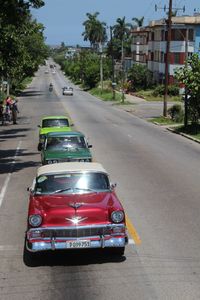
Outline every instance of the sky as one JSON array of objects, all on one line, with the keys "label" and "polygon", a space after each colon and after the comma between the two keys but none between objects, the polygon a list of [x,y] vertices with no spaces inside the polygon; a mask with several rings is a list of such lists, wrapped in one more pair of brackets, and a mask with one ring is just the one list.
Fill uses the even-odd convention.
[{"label": "sky", "polygon": [[[144,25],[148,25],[149,21],[159,19],[165,17],[166,14],[162,8],[166,5],[167,8],[169,5],[169,0],[156,1],[154,0],[45,0],[45,6],[39,9],[33,9],[32,12],[33,17],[37,19],[37,21],[43,24],[45,28],[44,34],[46,38],[46,43],[50,45],[60,45],[62,41],[68,46],[72,45],[74,46],[79,45],[84,46],[88,46],[90,42],[84,42],[82,34],[84,30],[83,22],[87,19],[86,13],[92,13],[99,12],[98,20],[106,23],[108,27],[113,26],[116,22],[117,18],[121,18],[125,17],[126,23],[133,23],[132,18],[140,18],[144,15]],[[193,15],[195,9],[200,12],[200,0],[173,0],[173,7],[182,9],[184,5],[186,9],[184,14],[180,9],[179,15]],[[159,9],[155,12],[155,3]],[[109,37],[109,30],[108,35]]]}]

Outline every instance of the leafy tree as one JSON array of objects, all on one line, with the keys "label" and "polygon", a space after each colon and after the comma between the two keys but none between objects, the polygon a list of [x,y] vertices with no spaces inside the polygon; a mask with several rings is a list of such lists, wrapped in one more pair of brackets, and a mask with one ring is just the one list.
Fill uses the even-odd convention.
[{"label": "leafy tree", "polygon": [[140,89],[146,89],[152,86],[152,74],[148,69],[147,67],[140,64],[135,64],[129,69],[128,74],[128,80],[131,84],[131,87],[132,91],[136,91]]},{"label": "leafy tree", "polygon": [[43,26],[32,20],[30,9],[31,7],[38,8],[44,5],[44,1],[36,0],[25,1],[21,0],[4,1],[0,0],[0,74],[1,78],[9,79],[10,82],[13,83],[13,88],[25,77],[33,74],[34,72],[47,55],[48,50],[44,43],[43,30]]},{"label": "leafy tree", "polygon": [[200,117],[200,60],[198,54],[193,54],[188,60],[186,65],[183,67],[176,70],[175,75],[179,82],[184,84],[186,88],[189,100],[188,103],[189,118],[194,124],[198,124]]}]

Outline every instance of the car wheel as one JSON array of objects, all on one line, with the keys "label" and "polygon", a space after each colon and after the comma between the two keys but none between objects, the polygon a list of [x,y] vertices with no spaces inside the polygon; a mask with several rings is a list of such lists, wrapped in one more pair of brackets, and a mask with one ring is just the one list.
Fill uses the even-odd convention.
[{"label": "car wheel", "polygon": [[39,254],[38,253],[34,253],[29,251],[26,246],[27,240],[25,237],[24,248],[23,259],[25,264],[28,266],[34,266],[36,262],[39,257]]},{"label": "car wheel", "polygon": [[123,256],[125,251],[125,247],[118,247],[110,249],[110,253],[113,255],[119,256]]},{"label": "car wheel", "polygon": [[42,145],[43,144],[39,143],[37,148],[39,152],[40,151],[42,150]]}]

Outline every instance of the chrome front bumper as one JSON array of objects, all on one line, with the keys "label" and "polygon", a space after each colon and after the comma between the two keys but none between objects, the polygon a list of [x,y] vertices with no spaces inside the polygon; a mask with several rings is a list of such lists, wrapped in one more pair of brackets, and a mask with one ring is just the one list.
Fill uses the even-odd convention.
[{"label": "chrome front bumper", "polygon": [[[83,249],[106,248],[110,248],[125,247],[125,246],[128,242],[128,237],[126,233],[126,231],[123,233],[116,233],[112,235],[102,235],[74,237],[50,237],[34,239],[28,238],[30,232],[35,230],[34,229],[30,229],[27,233],[26,246],[27,250],[31,252],[35,252],[51,250],[66,250]],[[80,248],[69,248],[69,242],[76,242],[79,241],[90,241],[90,246],[85,248],[86,247]],[[125,227],[125,226],[115,225],[117,226],[126,228]],[[42,228],[38,229],[42,231]],[[111,224],[109,227],[112,226]]]}]

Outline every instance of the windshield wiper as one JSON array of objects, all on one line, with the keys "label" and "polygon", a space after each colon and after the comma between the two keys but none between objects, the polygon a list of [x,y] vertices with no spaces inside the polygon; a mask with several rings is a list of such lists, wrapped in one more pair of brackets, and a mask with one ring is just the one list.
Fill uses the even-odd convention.
[{"label": "windshield wiper", "polygon": [[97,191],[93,189],[87,188],[80,188],[76,187],[72,189],[77,190],[89,191],[97,193]]},{"label": "windshield wiper", "polygon": [[55,191],[49,194],[63,193],[61,192],[64,192],[70,190],[78,190],[89,191],[97,193],[97,191],[89,188],[84,188],[72,187],[74,188],[70,188],[60,189]]},{"label": "windshield wiper", "polygon": [[49,194],[54,194],[66,191],[71,190],[73,190],[73,188],[67,188],[63,189],[60,189],[55,191]]}]

